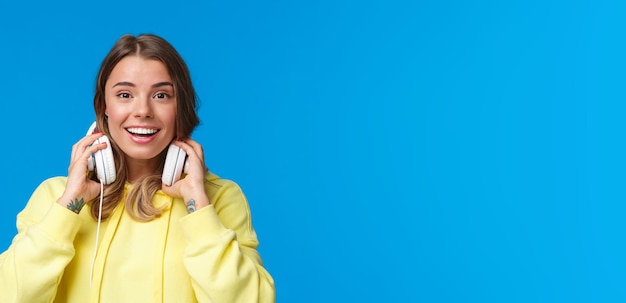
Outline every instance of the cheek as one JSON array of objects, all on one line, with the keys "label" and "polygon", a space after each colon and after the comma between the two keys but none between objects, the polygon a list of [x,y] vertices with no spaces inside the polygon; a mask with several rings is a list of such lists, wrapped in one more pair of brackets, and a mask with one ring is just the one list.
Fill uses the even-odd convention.
[{"label": "cheek", "polygon": [[106,112],[107,116],[107,120],[109,121],[109,124],[113,124],[116,123],[121,120],[121,118],[123,115],[120,111],[113,108],[109,108]]},{"label": "cheek", "polygon": [[128,104],[124,104],[119,102],[109,102],[111,101],[105,99],[105,112],[108,116],[110,121],[111,120],[118,120],[129,114],[130,106],[129,108]]},{"label": "cheek", "polygon": [[127,114],[122,107],[116,106],[118,107],[114,106],[112,107],[107,107],[105,112],[107,115],[106,120],[110,131],[114,133],[118,131],[119,124],[120,126],[126,118]]},{"label": "cheek", "polygon": [[176,116],[176,108],[175,106],[171,106],[169,107],[165,107],[160,110],[159,116],[161,121],[169,127],[172,128],[175,126]]},{"label": "cheek", "polygon": [[118,109],[106,98],[105,99],[105,108],[104,112],[106,116],[110,118],[113,114],[114,117]]}]

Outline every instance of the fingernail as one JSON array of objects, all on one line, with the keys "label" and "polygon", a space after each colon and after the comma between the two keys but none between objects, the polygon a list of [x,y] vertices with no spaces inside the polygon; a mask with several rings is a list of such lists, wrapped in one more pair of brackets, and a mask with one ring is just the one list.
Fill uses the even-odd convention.
[{"label": "fingernail", "polygon": [[97,131],[99,132],[95,132],[92,134],[101,134],[103,132],[101,132]]}]

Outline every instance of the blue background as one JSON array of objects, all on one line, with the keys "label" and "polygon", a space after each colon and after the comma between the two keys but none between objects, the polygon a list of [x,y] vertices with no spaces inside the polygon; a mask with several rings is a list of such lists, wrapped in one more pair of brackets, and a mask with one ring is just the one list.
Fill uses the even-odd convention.
[{"label": "blue background", "polygon": [[168,39],[188,62],[200,100],[203,123],[193,135],[205,148],[208,166],[218,175],[238,182],[248,196],[264,262],[276,281],[278,302],[623,302],[626,298],[625,192],[624,84],[626,71],[625,6],[619,1],[239,1],[198,3],[186,1],[31,2],[0,2],[0,136],[4,138],[0,185],[3,195],[0,216],[0,246],[4,251],[15,233],[15,218],[36,186],[47,177],[66,174],[72,144],[82,137],[93,118],[92,99],[95,76],[101,61],[120,34],[152,32]]}]

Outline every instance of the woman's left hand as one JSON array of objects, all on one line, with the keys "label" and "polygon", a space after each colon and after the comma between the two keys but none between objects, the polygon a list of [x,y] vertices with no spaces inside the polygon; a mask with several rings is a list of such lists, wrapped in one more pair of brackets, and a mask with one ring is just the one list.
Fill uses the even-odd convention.
[{"label": "woman's left hand", "polygon": [[187,167],[186,176],[177,181],[170,186],[162,183],[162,188],[163,192],[173,197],[182,197],[190,213],[209,205],[210,201],[205,191],[204,183],[207,170],[204,161],[204,155],[202,146],[191,138],[182,140],[175,140],[173,143],[187,153],[186,165]]}]

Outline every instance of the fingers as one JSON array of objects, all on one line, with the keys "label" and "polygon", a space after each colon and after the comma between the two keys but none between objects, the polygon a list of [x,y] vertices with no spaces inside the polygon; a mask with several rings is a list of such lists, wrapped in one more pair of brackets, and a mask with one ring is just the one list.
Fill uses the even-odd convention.
[{"label": "fingers", "polygon": [[72,171],[76,167],[81,167],[80,170],[83,171],[87,171],[87,167],[88,159],[91,155],[99,150],[106,148],[106,143],[94,144],[96,140],[103,136],[101,133],[94,133],[86,136],[73,145],[72,150],[69,170]]},{"label": "fingers", "polygon": [[191,198],[203,200],[207,200],[204,185],[206,175],[208,171],[204,162],[204,153],[203,148],[199,143],[189,138],[182,140],[176,140],[172,143],[177,146],[187,153],[186,165],[187,167],[184,178],[182,178],[170,186],[163,185],[162,190],[167,194],[176,197],[182,197],[185,201]]},{"label": "fingers", "polygon": [[99,150],[105,149],[108,145],[105,143],[100,143],[96,144],[96,141],[103,136],[101,133],[93,133],[82,138],[72,146],[72,153],[68,170],[67,182],[65,190],[63,194],[63,201],[67,202],[71,199],[75,199],[79,197],[89,200],[98,195],[98,184],[95,182],[88,179],[86,173],[88,170],[89,157],[90,157]]},{"label": "fingers", "polygon": [[75,158],[78,154],[83,152],[98,139],[103,136],[103,134],[98,132],[99,133],[94,133],[86,136],[84,137],[72,146],[72,150],[71,157]]},{"label": "fingers", "polygon": [[189,180],[191,175],[191,180],[195,180],[201,183],[203,182],[207,170],[204,159],[204,154],[203,149],[201,145],[195,141],[191,139],[187,139],[183,140],[177,140],[173,143],[187,153],[186,166],[185,164],[186,169],[185,170],[187,177],[184,178]]}]

